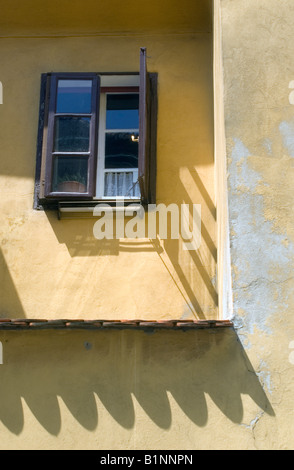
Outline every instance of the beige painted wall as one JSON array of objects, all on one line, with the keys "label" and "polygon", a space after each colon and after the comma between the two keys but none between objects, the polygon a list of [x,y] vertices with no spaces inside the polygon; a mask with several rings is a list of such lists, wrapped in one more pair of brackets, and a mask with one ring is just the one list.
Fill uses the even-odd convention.
[{"label": "beige painted wall", "polygon": [[[293,283],[293,108],[289,85],[294,80],[293,37],[294,8],[290,0],[258,0],[258,15],[256,1],[221,0],[226,152],[227,156],[229,217],[233,283],[234,329],[175,332],[162,331],[149,335],[141,331],[80,331],[0,332],[4,363],[0,367],[0,416],[1,448],[98,449],[293,449],[294,370]],[[82,59],[81,68],[89,60],[96,60],[96,51],[89,47],[90,58],[81,57],[84,44],[113,44],[127,52],[134,45],[129,66],[137,70],[137,50],[141,45],[141,38],[100,38],[2,39],[0,45],[3,65],[4,104],[0,106],[2,154],[10,157],[1,158],[2,204],[2,294],[3,315],[42,316],[53,310],[54,316],[64,317],[64,301],[84,279],[80,272],[96,279],[95,294],[103,273],[138,258],[154,268],[154,252],[109,254],[110,246],[98,255],[91,238],[92,224],[79,224],[80,238],[76,237],[74,221],[64,221],[65,231],[55,217],[32,211],[33,171],[35,152],[36,128],[24,117],[27,112],[37,121],[39,73],[47,71],[48,60],[71,69],[73,58],[65,52],[72,49]],[[162,169],[172,153],[176,140],[174,134],[171,142],[167,120],[176,121],[169,96],[185,75],[184,104],[189,109],[188,90],[200,108],[191,110],[194,126],[180,124],[180,135],[193,128],[197,135],[198,113],[205,117],[211,95],[206,85],[208,43],[205,36],[187,34],[165,37],[155,35],[144,38],[151,56],[150,63],[152,71],[161,71],[159,130],[165,138],[159,145],[160,164],[158,198],[169,201],[170,187]],[[187,164],[195,165],[209,195],[213,199],[210,152],[198,163],[198,152]],[[170,313],[187,304],[178,293],[169,300],[165,289],[162,293]],[[89,300],[76,294],[70,305],[92,305]],[[16,112],[8,100],[9,96],[17,97],[22,105]],[[203,59],[202,66],[192,61],[187,68],[187,60],[197,53]],[[172,274],[180,274],[175,268],[177,260],[183,260],[175,248]],[[188,263],[183,265],[193,280],[197,269]],[[9,126],[13,120],[21,137],[18,141]],[[185,186],[193,190],[189,173],[185,168]],[[119,293],[120,303],[131,301],[122,289]],[[21,75],[24,79],[23,90],[13,85]],[[150,292],[151,281],[149,277],[140,292]],[[156,278],[166,279],[162,273],[158,267]],[[165,245],[165,260],[172,260]],[[179,185],[179,199],[186,193]],[[197,137],[195,146],[205,145]],[[47,274],[58,272],[57,280]],[[17,77],[12,77],[12,70],[18,70]],[[101,302],[100,312],[106,313]],[[76,310],[68,309],[73,317]]]}]

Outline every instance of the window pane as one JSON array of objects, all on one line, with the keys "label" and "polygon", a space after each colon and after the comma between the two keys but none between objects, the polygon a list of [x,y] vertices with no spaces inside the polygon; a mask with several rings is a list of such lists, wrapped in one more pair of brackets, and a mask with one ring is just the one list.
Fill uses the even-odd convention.
[{"label": "window pane", "polygon": [[[138,142],[131,139],[134,134],[128,133],[106,133],[105,150],[105,168],[138,168]],[[134,135],[137,139],[138,134]]]},{"label": "window pane", "polygon": [[54,160],[53,170],[53,174],[52,191],[57,192],[77,192],[81,193],[87,191],[88,157],[72,157],[56,156]]},{"label": "window pane", "polygon": [[106,126],[107,129],[138,129],[139,125],[139,94],[111,94],[107,96]]},{"label": "window pane", "polygon": [[56,113],[91,113],[91,104],[92,84],[92,80],[70,80],[58,80],[57,96],[57,100]]},{"label": "window pane", "polygon": [[56,117],[55,124],[54,151],[61,152],[78,152],[89,151],[90,118],[86,117]]}]

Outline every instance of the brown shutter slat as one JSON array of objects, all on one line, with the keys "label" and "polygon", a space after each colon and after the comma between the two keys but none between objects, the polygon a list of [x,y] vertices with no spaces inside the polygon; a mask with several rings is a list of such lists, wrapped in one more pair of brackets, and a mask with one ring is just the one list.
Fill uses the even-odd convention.
[{"label": "brown shutter slat", "polygon": [[146,58],[146,48],[140,48],[140,80],[139,103],[139,150],[138,173],[138,177],[141,194],[141,199],[143,204],[148,204],[149,200],[149,134],[148,124],[149,108],[148,104],[149,96],[149,91]]},{"label": "brown shutter slat", "polygon": [[148,74],[150,81],[150,112],[149,121],[150,129],[149,136],[150,134],[149,153],[149,204],[156,204],[156,183],[157,163],[156,159],[157,149],[157,115],[158,111],[157,100],[157,81],[158,77],[156,73],[150,73]]},{"label": "brown shutter slat", "polygon": [[141,201],[143,205],[152,204],[156,204],[156,152],[157,130],[157,73],[147,73],[147,53],[146,48],[141,48],[140,53],[140,79],[139,102],[139,150],[138,173],[138,177],[141,194]]}]

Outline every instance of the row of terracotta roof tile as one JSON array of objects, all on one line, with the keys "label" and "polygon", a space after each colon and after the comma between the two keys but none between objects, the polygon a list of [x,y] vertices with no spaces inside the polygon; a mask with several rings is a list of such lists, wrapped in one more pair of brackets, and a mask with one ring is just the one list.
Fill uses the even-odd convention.
[{"label": "row of terracotta roof tile", "polygon": [[54,320],[34,319],[28,319],[0,319],[0,330],[7,329],[49,329],[53,328],[80,329],[104,329],[108,328],[115,329],[144,329],[148,328],[157,329],[193,329],[233,327],[232,321],[227,320],[159,320],[155,321],[147,320],[115,320],[101,319],[93,320],[71,319],[58,319]]}]

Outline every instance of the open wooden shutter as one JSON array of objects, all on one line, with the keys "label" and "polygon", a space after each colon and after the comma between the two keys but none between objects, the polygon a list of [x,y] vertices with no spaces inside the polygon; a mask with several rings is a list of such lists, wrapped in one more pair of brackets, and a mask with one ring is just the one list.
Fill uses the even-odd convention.
[{"label": "open wooden shutter", "polygon": [[[45,171],[45,197],[55,198],[59,199],[64,198],[89,199],[95,195],[95,189],[97,142],[97,130],[99,93],[100,79],[98,75],[94,73],[52,73],[51,77],[48,120],[47,147]],[[86,111],[58,111],[57,106],[57,89],[59,80],[76,83],[91,82],[91,97]],[[58,119],[64,120],[69,119],[76,122],[80,119],[84,125],[88,122],[87,129],[88,148],[75,150],[70,148],[61,149],[55,149],[56,137],[56,123]],[[82,191],[76,189],[80,183],[73,185],[71,189],[65,189],[59,190],[60,185],[55,188],[53,186],[53,174],[54,158],[56,162],[62,159],[64,168],[68,168],[68,173],[75,173],[77,178],[77,170],[70,167],[79,160],[80,164],[83,168],[85,179]],[[64,178],[67,178],[67,183],[72,182],[68,181],[70,177],[64,173]],[[71,137],[75,138],[74,132]],[[65,186],[69,188],[69,184]]]},{"label": "open wooden shutter", "polygon": [[148,165],[149,161],[148,128],[148,114],[149,116],[148,101],[149,96],[147,70],[146,48],[140,48],[140,82],[139,105],[139,150],[138,173],[138,177],[141,195],[142,204],[148,204],[149,194],[148,185],[149,187],[149,176]]},{"label": "open wooden shutter", "polygon": [[141,48],[140,53],[140,81],[139,104],[139,150],[138,177],[141,195],[141,201],[143,205],[152,204],[156,204],[156,138],[157,116],[157,74],[149,74],[147,71],[147,55],[146,48]]}]

